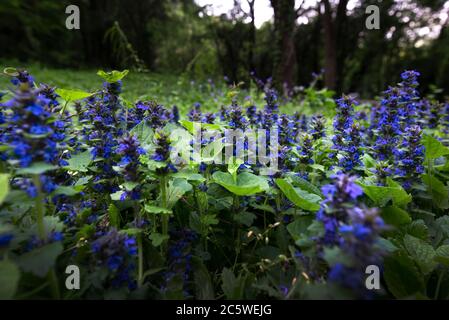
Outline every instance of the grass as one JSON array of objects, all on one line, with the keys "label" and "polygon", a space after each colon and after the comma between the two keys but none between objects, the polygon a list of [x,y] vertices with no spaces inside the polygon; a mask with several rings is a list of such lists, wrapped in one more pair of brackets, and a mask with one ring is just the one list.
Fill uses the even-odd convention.
[{"label": "grass", "polygon": [[[254,104],[259,107],[263,107],[265,103],[262,92],[255,90],[254,84],[251,90],[244,90],[226,85],[223,80],[213,84],[206,81],[193,81],[184,75],[179,76],[170,74],[142,73],[132,71],[123,79],[123,90],[122,97],[130,101],[145,100],[154,100],[168,108],[176,105],[183,115],[197,102],[201,103],[203,111],[217,112],[221,106],[230,106],[233,95],[237,95],[239,104],[244,107]],[[101,88],[103,79],[96,74],[98,70],[90,70],[60,69],[50,68],[36,64],[31,64],[24,67],[34,76],[36,83],[45,83],[59,88],[70,89],[79,89],[92,92]],[[324,102],[327,98],[316,98],[318,91],[313,91],[313,97],[303,96],[290,101],[281,103],[281,112],[291,114],[296,111],[312,113],[318,109],[327,109],[328,101]],[[5,91],[11,88],[10,77],[1,72],[0,77],[0,90]],[[0,62],[0,68],[12,67],[23,66],[15,62]]]}]

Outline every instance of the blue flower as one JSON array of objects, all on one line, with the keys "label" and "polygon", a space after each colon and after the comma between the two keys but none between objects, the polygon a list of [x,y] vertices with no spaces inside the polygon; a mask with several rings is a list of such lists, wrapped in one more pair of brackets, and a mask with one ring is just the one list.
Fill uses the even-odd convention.
[{"label": "blue flower", "polygon": [[11,234],[4,234],[0,235],[0,247],[4,247],[9,245],[10,241],[15,237]]}]

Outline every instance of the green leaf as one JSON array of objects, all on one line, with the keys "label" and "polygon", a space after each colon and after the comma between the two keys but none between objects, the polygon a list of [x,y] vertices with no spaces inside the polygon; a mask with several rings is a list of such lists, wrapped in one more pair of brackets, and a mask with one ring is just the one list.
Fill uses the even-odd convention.
[{"label": "green leaf", "polygon": [[147,204],[145,204],[144,208],[147,213],[156,214],[172,214],[172,210],[164,208],[151,205]]},{"label": "green leaf", "polygon": [[374,202],[377,207],[384,207],[392,199],[394,206],[402,207],[408,204],[412,200],[412,196],[405,191],[398,183],[394,181],[387,177],[387,186],[368,185],[358,182],[358,183],[362,188],[365,194]]},{"label": "green leaf", "polygon": [[57,88],[55,92],[64,100],[68,102],[80,100],[84,99],[91,96],[93,94],[91,93],[80,90],[72,89],[67,89]]},{"label": "green leaf", "polygon": [[211,277],[207,268],[201,260],[201,259],[197,257],[193,257],[192,261],[194,277],[195,289],[196,295],[195,293],[195,298],[199,300],[213,300],[215,297],[212,281]]},{"label": "green leaf", "polygon": [[242,159],[236,159],[233,157],[232,156],[229,160],[228,167],[228,171],[232,176],[235,183],[237,180],[237,175],[238,169],[240,166],[240,165],[244,163]]},{"label": "green leaf", "polygon": [[20,271],[18,267],[12,262],[8,260],[0,261],[0,300],[12,299],[16,293],[20,277]]},{"label": "green leaf", "polygon": [[91,162],[92,158],[90,151],[87,151],[73,155],[72,156],[71,158],[67,160],[68,164],[68,165],[64,167],[68,170],[72,171],[87,172],[88,170],[87,168]]},{"label": "green leaf", "polygon": [[52,194],[53,195],[60,195],[73,196],[80,193],[83,188],[81,185],[81,188],[77,188],[69,186],[58,186]]},{"label": "green leaf", "polygon": [[217,225],[219,222],[215,214],[205,214],[200,216],[200,220],[202,224],[208,226],[213,225]]},{"label": "green leaf", "polygon": [[293,185],[284,179],[276,179],[276,183],[281,190],[288,199],[297,206],[305,210],[311,211],[315,211],[319,210],[320,206],[319,202],[321,201],[321,197],[316,194],[310,193],[306,191],[299,188],[294,188]]},{"label": "green leaf", "polygon": [[384,264],[385,268],[384,277],[389,291],[397,298],[413,298],[414,295],[425,292],[425,287],[423,278],[410,257],[406,253],[404,250],[399,250],[386,258]]},{"label": "green leaf", "polygon": [[321,197],[322,197],[322,194],[319,188],[318,188],[314,185],[308,181],[296,175],[289,175],[288,177],[293,185],[293,186],[298,187],[303,190],[317,195]]},{"label": "green leaf", "polygon": [[119,201],[121,200],[121,196],[123,195],[125,191],[121,190],[118,191],[114,193],[110,194],[111,200],[115,201]]},{"label": "green leaf", "polygon": [[38,175],[46,172],[49,171],[57,169],[57,166],[42,162],[36,162],[38,163],[33,163],[30,167],[24,168],[17,170],[17,174],[31,174]]},{"label": "green leaf", "polygon": [[177,201],[186,193],[192,190],[192,185],[188,183],[185,179],[177,178],[173,179],[175,180],[169,182],[169,185],[167,191],[167,208],[171,209],[172,208],[173,208]]},{"label": "green leaf", "polygon": [[323,257],[325,261],[330,265],[328,266],[332,266],[336,264],[342,264],[346,266],[351,266],[351,261],[349,257],[343,252],[341,248],[335,246],[331,248],[327,247],[324,248],[324,255]]},{"label": "green leaf", "polygon": [[0,174],[0,204],[2,204],[9,192],[9,175],[7,174],[2,174],[4,173]]},{"label": "green leaf", "polygon": [[435,251],[431,245],[424,241],[418,238],[411,236],[407,234],[404,238],[404,245],[410,255],[418,265],[423,273],[424,275],[428,274],[433,271],[436,265],[434,260],[435,256]]},{"label": "green leaf", "polygon": [[119,229],[120,225],[120,210],[112,203],[109,205],[108,212],[110,223],[111,225],[116,228]]},{"label": "green leaf", "polygon": [[412,196],[405,191],[399,183],[393,180],[389,177],[388,176],[386,180],[388,187],[393,188],[392,195],[393,204],[397,206],[401,207],[405,206],[412,201]]},{"label": "green leaf", "polygon": [[195,123],[198,130],[200,127],[200,123],[197,123],[185,120],[179,120],[180,123],[189,133],[194,134],[195,132]]},{"label": "green leaf", "polygon": [[269,187],[267,181],[263,178],[247,172],[243,172],[237,175],[236,181],[233,180],[232,174],[223,172],[217,171],[212,176],[214,182],[220,185],[225,188],[229,191],[239,196],[253,195],[254,194],[266,191]]},{"label": "green leaf", "polygon": [[153,139],[154,133],[150,126],[145,122],[147,121],[142,121],[130,130],[130,134],[135,136],[138,140],[139,141],[142,148],[147,151],[150,147],[152,143]]},{"label": "green leaf", "polygon": [[427,241],[429,237],[429,231],[427,226],[423,220],[419,219],[420,220],[413,220],[411,224],[406,226],[406,231],[408,234],[420,239]]},{"label": "green leaf", "polygon": [[449,266],[449,245],[443,245],[439,247],[438,247],[435,253],[435,261],[441,263],[447,267]]},{"label": "green leaf", "polygon": [[241,299],[244,297],[245,279],[240,274],[237,278],[231,270],[227,268],[223,268],[222,274],[221,275],[222,285],[221,287],[227,299]]},{"label": "green leaf", "polygon": [[402,225],[410,223],[412,221],[411,218],[408,213],[404,210],[398,207],[392,206],[388,206],[381,209],[381,215],[384,220],[387,224],[392,225],[398,227]]},{"label": "green leaf", "polygon": [[114,70],[111,72],[106,72],[102,70],[97,71],[97,75],[101,77],[106,81],[110,83],[114,83],[119,81],[123,79],[129,72],[129,70],[120,71]]},{"label": "green leaf", "polygon": [[127,191],[131,191],[140,184],[138,182],[128,181],[127,181],[122,184],[122,185],[125,189]]},{"label": "green leaf", "polygon": [[445,237],[449,238],[449,216],[446,215],[439,218],[435,221],[438,227],[444,235]]},{"label": "green leaf", "polygon": [[19,265],[23,271],[32,273],[39,277],[44,277],[48,272],[54,265],[58,256],[62,253],[63,247],[61,242],[55,242],[43,246],[26,253],[19,257],[18,262]]},{"label": "green leaf", "polygon": [[174,172],[173,177],[177,178],[181,178],[189,181],[204,182],[206,179],[201,174],[188,171],[179,171],[175,173]]},{"label": "green leaf", "polygon": [[422,141],[425,148],[425,156],[426,160],[439,158],[440,157],[449,154],[449,148],[448,148],[441,143],[441,142],[429,135],[424,135]]},{"label": "green leaf", "polygon": [[235,221],[244,225],[248,227],[251,226],[256,217],[253,213],[245,211],[234,215],[234,217],[233,217]]},{"label": "green leaf", "polygon": [[431,176],[427,174],[423,174],[422,178],[424,182],[427,186],[428,191],[431,193],[434,203],[441,209],[445,209],[449,208],[449,191],[447,187],[438,179],[434,176]]},{"label": "green leaf", "polygon": [[163,235],[159,233],[151,233],[149,237],[149,238],[152,242],[152,244],[154,247],[158,247],[159,246],[165,241],[169,239],[169,236],[167,235]]},{"label": "green leaf", "polygon": [[305,234],[305,233],[308,228],[313,222],[314,221],[312,217],[310,216],[304,216],[300,217],[297,217],[294,221],[287,225],[287,230],[293,238],[294,240],[298,239],[301,234]]}]

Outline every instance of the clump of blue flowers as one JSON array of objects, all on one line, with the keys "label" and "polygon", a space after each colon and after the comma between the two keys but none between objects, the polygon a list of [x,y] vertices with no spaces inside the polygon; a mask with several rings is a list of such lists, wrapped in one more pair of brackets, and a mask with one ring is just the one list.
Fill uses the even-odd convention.
[{"label": "clump of blue flowers", "polygon": [[112,228],[109,230],[101,230],[97,232],[91,246],[91,251],[94,265],[108,269],[108,276],[106,286],[110,286],[116,288],[126,285],[130,289],[136,289],[136,283],[134,275],[135,267],[135,262],[137,254],[137,243],[135,238]]}]

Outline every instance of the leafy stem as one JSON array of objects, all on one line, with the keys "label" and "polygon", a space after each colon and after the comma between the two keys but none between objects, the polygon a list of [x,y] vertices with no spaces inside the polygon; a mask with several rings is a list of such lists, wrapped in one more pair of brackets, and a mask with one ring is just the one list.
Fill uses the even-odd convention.
[{"label": "leafy stem", "polygon": [[33,182],[37,190],[37,195],[35,199],[36,213],[36,221],[38,230],[38,234],[40,239],[43,240],[46,238],[44,222],[45,210],[44,203],[44,196],[42,192],[40,177],[39,175],[33,175]]}]

